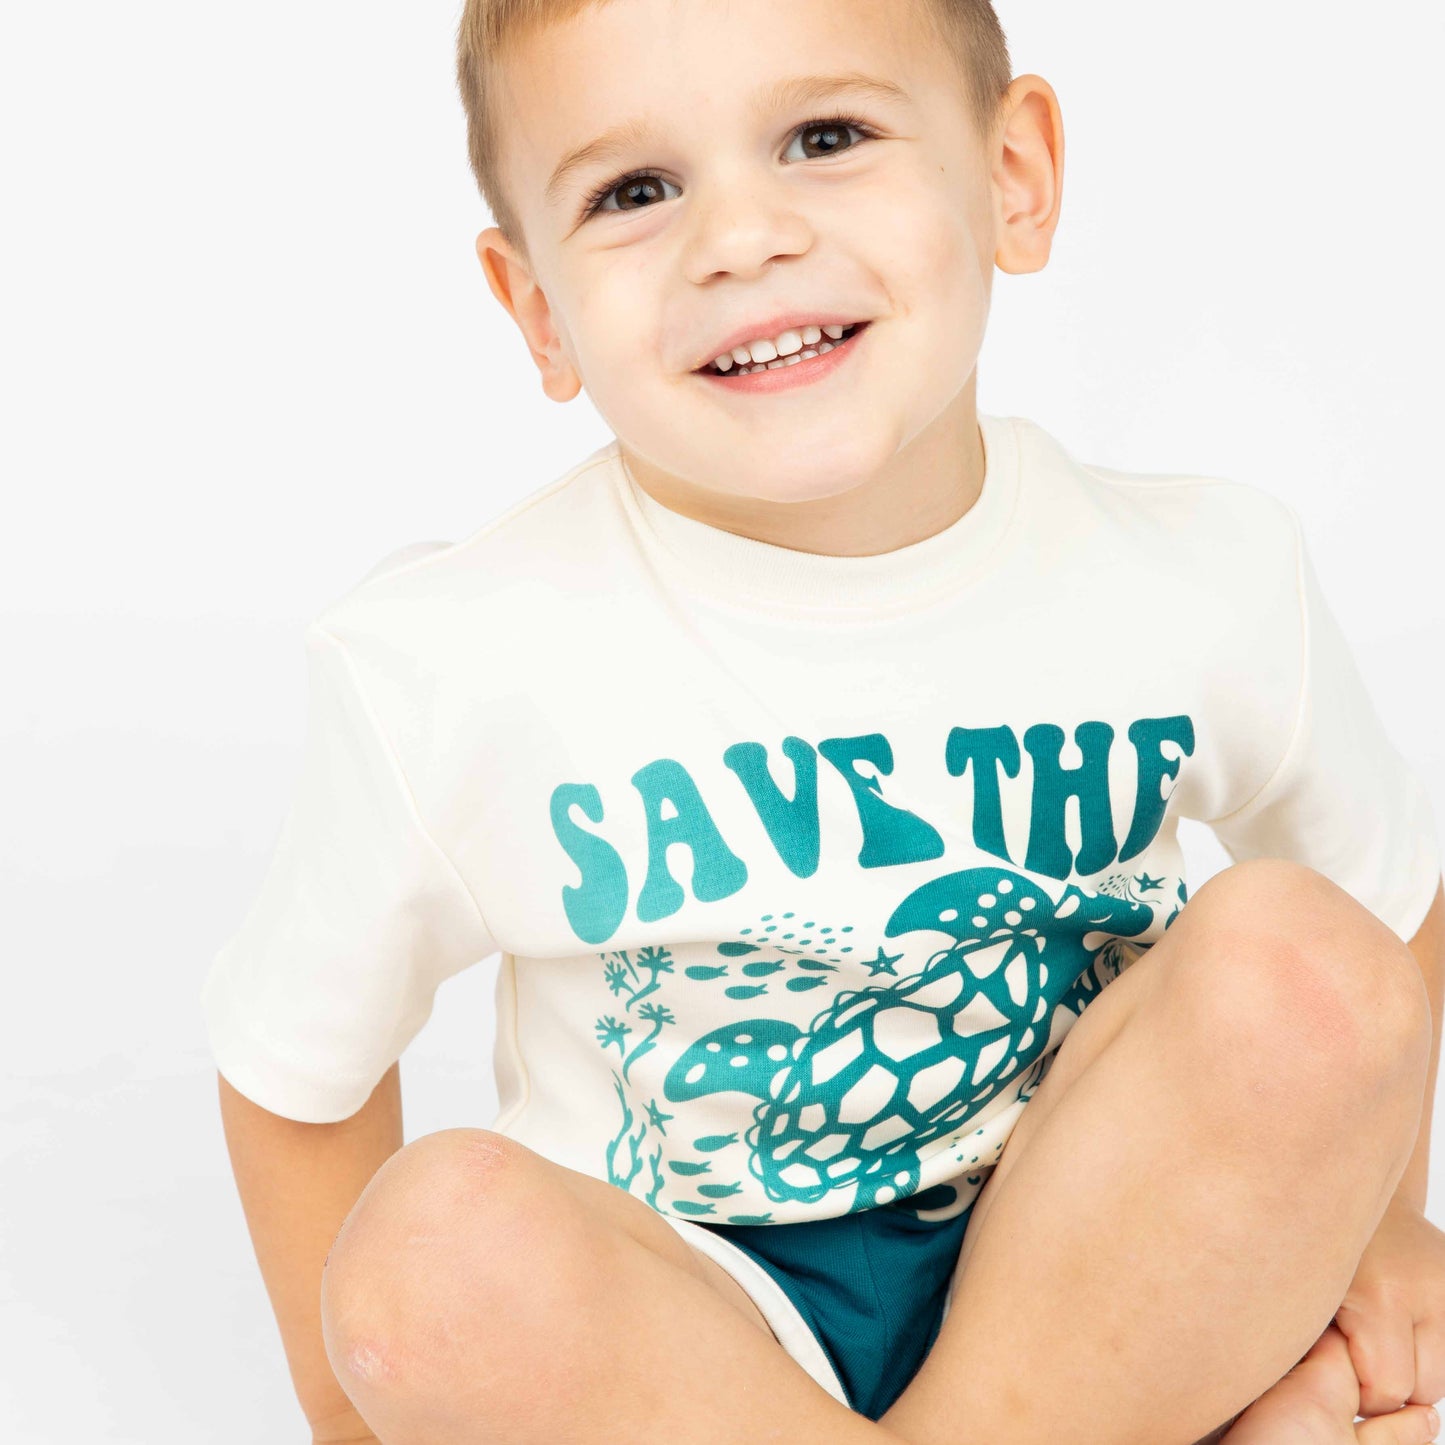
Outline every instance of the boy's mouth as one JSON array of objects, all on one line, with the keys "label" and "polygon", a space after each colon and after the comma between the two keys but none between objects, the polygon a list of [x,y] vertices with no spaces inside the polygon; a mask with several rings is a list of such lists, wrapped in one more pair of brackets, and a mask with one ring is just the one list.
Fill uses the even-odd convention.
[{"label": "boy's mouth", "polygon": [[723,370],[713,360],[694,370],[694,374],[721,380],[744,377],[772,370],[780,370],[796,366],[844,347],[870,324],[867,320],[844,327],[837,340],[823,333],[817,342],[805,343],[801,348],[787,355],[759,362],[739,363],[735,361]]}]

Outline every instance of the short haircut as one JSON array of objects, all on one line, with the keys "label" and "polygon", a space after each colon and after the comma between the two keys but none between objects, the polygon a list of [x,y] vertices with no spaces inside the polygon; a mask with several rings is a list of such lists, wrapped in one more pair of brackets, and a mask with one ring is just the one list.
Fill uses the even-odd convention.
[{"label": "short haircut", "polygon": [[[500,181],[501,119],[493,99],[497,88],[491,83],[507,47],[550,25],[567,21],[588,8],[608,4],[611,0],[467,0],[458,27],[456,56],[457,82],[466,115],[469,161],[479,189],[502,235],[524,258],[528,256],[520,220]],[[968,93],[972,114],[981,135],[991,139],[1000,111],[1000,103],[1013,77],[1006,37],[990,0],[915,0],[939,40],[954,55]],[[891,7],[900,0],[882,0]]]}]

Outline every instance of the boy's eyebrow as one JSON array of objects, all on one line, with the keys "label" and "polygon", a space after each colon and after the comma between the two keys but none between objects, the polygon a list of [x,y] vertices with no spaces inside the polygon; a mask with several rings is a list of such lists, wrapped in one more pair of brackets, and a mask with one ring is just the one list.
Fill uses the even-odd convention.
[{"label": "boy's eyebrow", "polygon": [[[753,102],[753,112],[760,115],[776,109],[816,102],[844,91],[860,93],[881,101],[910,101],[909,93],[891,81],[857,72],[840,74],[793,77],[772,83],[758,91]],[[593,140],[568,152],[553,170],[544,193],[548,205],[556,203],[569,176],[581,168],[605,161],[611,157],[642,144],[652,135],[653,127],[647,119],[638,118],[613,126]]]}]

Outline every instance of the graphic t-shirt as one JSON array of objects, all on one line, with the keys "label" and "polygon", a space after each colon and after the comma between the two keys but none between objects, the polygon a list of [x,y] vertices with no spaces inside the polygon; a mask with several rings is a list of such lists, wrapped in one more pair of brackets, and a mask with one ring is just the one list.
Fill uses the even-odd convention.
[{"label": "graphic t-shirt", "polygon": [[212,963],[202,995],[216,1065],[235,1088],[275,1114],[320,1123],[352,1115],[428,1018],[439,983],[500,950],[493,1064],[501,1106],[490,1127],[676,1217],[723,1224],[792,1223],[893,1203],[942,1219],[970,1204],[1068,1030],[1092,999],[1161,937],[1188,901],[1177,820],[1206,821],[1235,860],[1274,855],[1312,865],[1408,940],[1426,916],[1441,864],[1429,797],[1385,734],[1314,573],[1294,510],[1260,488],[1212,478],[1131,474],[1081,464],[1030,421],[982,416],[987,475],[975,506],[935,536],[878,556],[799,553],[673,513],[636,486],[614,440],[459,543],[414,545],[388,558],[308,626],[309,709],[300,781],[254,907]]}]

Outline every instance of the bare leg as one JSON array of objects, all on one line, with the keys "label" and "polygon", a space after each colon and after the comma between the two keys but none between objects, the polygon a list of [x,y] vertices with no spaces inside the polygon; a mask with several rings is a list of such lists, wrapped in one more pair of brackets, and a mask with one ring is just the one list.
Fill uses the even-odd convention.
[{"label": "bare leg", "polygon": [[328,1353],[342,1383],[385,1445],[677,1438],[693,1442],[776,1441],[794,1445],[1022,1445],[1064,1439],[1095,1445],[1186,1445],[1270,1390],[1326,1328],[1409,1154],[1420,1111],[1429,1043],[1427,1002],[1413,959],[1396,938],[1322,878],[1287,863],[1231,868],[1201,889],[1161,942],[1106,989],[1074,1026],[995,1169],[966,1236],[953,1308],[930,1357],[894,1409],[875,1426],[830,1398],[704,1274],[700,1258],[642,1202],[483,1130],[450,1130],[410,1144],[378,1172],[337,1237],[321,1292]]},{"label": "bare leg", "polygon": [[678,1440],[693,1445],[736,1445],[739,1441],[806,1445],[904,1445],[897,1436],[836,1401],[786,1354],[739,1288],[705,1277],[703,1258],[642,1201],[486,1130],[458,1129],[425,1136],[391,1157],[368,1185],[337,1236],[323,1277],[322,1314],[328,1356],[344,1389],[384,1445],[611,1445],[624,1440]]},{"label": "bare leg", "polygon": [[881,1422],[917,1445],[1043,1445],[1065,1439],[1119,1445],[1188,1445],[1252,1403],[1296,1364],[1329,1324],[1411,1153],[1421,1108],[1430,1042],[1428,999],[1412,955],[1392,932],[1321,875],[1288,862],[1265,860],[1230,868],[1205,884],[1153,948],[1103,991],[1076,1023],[1021,1118],[977,1204],[960,1256],[953,1304],[928,1359]]}]

